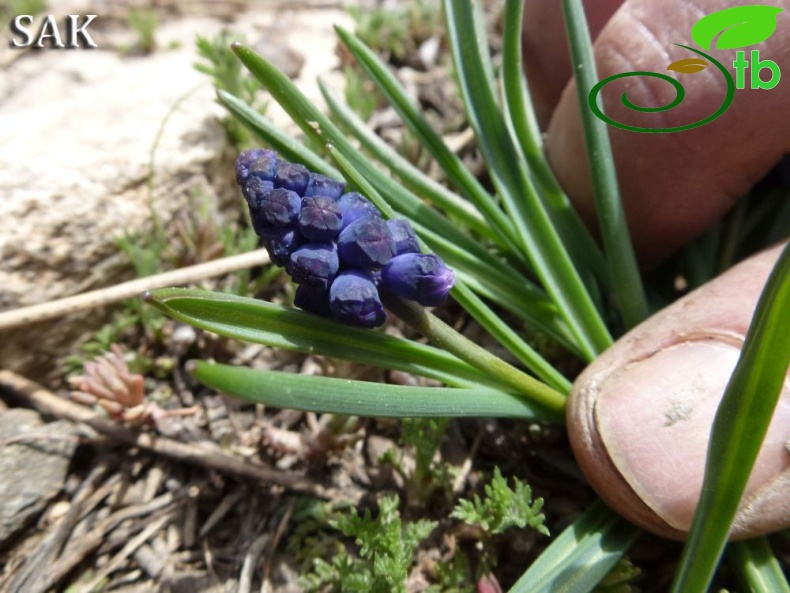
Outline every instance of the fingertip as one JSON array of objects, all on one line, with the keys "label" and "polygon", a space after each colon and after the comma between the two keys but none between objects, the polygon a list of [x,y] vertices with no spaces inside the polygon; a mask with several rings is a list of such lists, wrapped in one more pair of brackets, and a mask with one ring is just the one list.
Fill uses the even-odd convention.
[{"label": "fingertip", "polygon": [[[790,119],[780,116],[790,102],[790,85],[778,85],[771,90],[737,89],[733,103],[715,120],[690,130],[647,134],[607,126],[616,163],[620,189],[636,249],[644,266],[654,265],[717,220],[790,150]],[[674,10],[650,0],[631,0],[620,8],[596,39],[596,51],[599,79],[630,71],[667,72],[666,67],[673,61],[695,55],[674,43],[689,43],[689,31],[702,11]],[[675,74],[687,91],[681,105],[665,112],[649,114],[629,112],[620,103],[620,95],[627,89],[629,99],[639,106],[654,107],[670,103],[675,91],[667,82],[650,77],[624,78],[603,91],[604,109],[615,121],[655,128],[673,127],[701,120],[721,107],[727,95],[726,79],[714,66],[695,74]],[[594,227],[597,216],[586,160],[580,110],[575,88],[571,82],[562,94],[547,131],[546,151],[558,178],[588,223]],[[780,62],[790,41],[790,29],[780,30],[759,47],[767,59],[770,54]],[[732,64],[734,52],[712,51],[723,65]]]},{"label": "fingertip", "polygon": [[[712,282],[666,308],[624,336],[584,371],[575,383],[568,404],[568,424],[571,443],[581,467],[593,487],[614,508],[635,523],[659,535],[681,540],[690,527],[702,483],[710,431],[720,399],[740,355],[740,349],[760,294],[782,247],[777,246],[743,262]],[[790,417],[790,383],[786,383],[753,471],[732,533],[735,538],[752,537],[790,526],[790,509],[786,504],[790,459],[786,447]]]}]

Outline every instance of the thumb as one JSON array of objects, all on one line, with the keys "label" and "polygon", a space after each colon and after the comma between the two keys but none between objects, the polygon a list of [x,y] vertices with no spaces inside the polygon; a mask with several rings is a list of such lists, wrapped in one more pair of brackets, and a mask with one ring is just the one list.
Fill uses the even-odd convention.
[{"label": "thumb", "polygon": [[[741,347],[763,286],[781,250],[781,245],[757,255],[661,311],[624,336],[582,373],[575,383],[568,407],[568,424],[572,447],[585,475],[601,497],[631,521],[652,532],[675,539],[683,539],[689,530],[701,488],[709,436],[715,411],[740,354]],[[790,380],[784,386],[778,406],[751,475],[733,529],[732,538],[752,537],[790,526]]]},{"label": "thumb", "polygon": [[[608,126],[621,191],[635,246],[645,264],[656,263],[707,228],[722,215],[790,150],[790,118],[783,117],[790,100],[790,83],[783,81],[771,90],[749,88],[756,66],[754,62],[746,72],[746,89],[736,90],[733,102],[719,118],[694,129],[670,133],[639,133]],[[628,0],[616,11],[596,39],[595,50],[600,80],[624,72],[645,71],[667,74],[667,66],[680,59],[700,56],[674,44],[692,45],[691,28],[711,8],[700,0]],[[626,109],[619,100],[626,89],[629,100],[641,107],[656,107],[669,104],[676,96],[669,82],[648,76],[631,77],[610,82],[601,92],[605,112],[618,122],[654,128],[674,127],[702,120],[716,111],[726,96],[726,78],[712,64],[701,72],[676,75],[685,90],[685,98],[677,107],[658,113],[638,113]],[[594,222],[596,215],[585,151],[576,88],[572,81],[562,94],[547,131],[546,150],[558,178],[588,222]],[[771,60],[787,71],[790,67],[790,0],[776,3],[786,9],[777,16],[777,29],[765,42],[747,47],[746,58],[758,50],[760,60]],[[708,52],[731,73],[736,52],[713,49]]]}]

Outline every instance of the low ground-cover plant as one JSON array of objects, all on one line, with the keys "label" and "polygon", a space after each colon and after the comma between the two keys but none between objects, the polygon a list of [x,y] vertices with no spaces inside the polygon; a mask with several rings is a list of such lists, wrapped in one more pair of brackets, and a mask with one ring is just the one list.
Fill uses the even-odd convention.
[{"label": "low ground-cover plant", "polygon": [[[222,392],[276,407],[377,417],[500,417],[561,424],[571,382],[522,336],[521,325],[536,329],[585,363],[593,360],[612,343],[615,334],[642,321],[650,311],[625,226],[604,125],[583,108],[588,144],[597,157],[591,160],[604,248],[597,247],[554,179],[543,155],[540,134],[532,116],[521,64],[521,1],[506,1],[501,68],[493,69],[478,5],[445,1],[446,32],[461,94],[493,187],[487,189],[445,144],[379,58],[355,36],[338,28],[341,40],[442,170],[456,191],[436,183],[375,138],[329,90],[322,87],[333,117],[325,117],[284,75],[248,47],[233,46],[239,59],[300,126],[308,140],[306,144],[285,135],[237,97],[219,90],[219,101],[285,160],[302,165],[314,175],[339,180],[371,201],[386,220],[407,219],[425,248],[439,255],[455,275],[450,296],[507,351],[514,365],[484,349],[416,303],[382,290],[380,304],[434,344],[394,337],[371,328],[382,320],[351,327],[296,309],[226,294],[170,289],[149,293],[148,301],[172,317],[225,336],[407,372],[443,383],[446,387],[404,386],[246,369],[195,360],[190,367],[196,379]],[[704,497],[676,575],[673,591],[705,591],[724,547],[732,518],[784,378],[790,346],[781,334],[790,301],[789,256],[786,251],[769,283],[744,348],[744,355],[722,404],[729,412],[714,427],[711,446],[719,452],[708,465]],[[559,535],[510,590],[515,591],[593,591],[629,568],[619,563],[640,532],[598,501]],[[342,554],[320,565],[315,584],[332,584],[335,590],[359,590],[357,579],[375,578],[376,562],[391,559],[394,548],[375,556],[372,516],[352,514],[334,521],[337,529],[359,540],[360,554],[356,561]],[[786,590],[787,584],[764,539],[737,545],[732,564],[756,592]],[[582,98],[597,81],[581,2],[566,0],[565,6],[574,64],[579,64],[577,82]],[[490,534],[512,523],[543,527],[535,515],[510,519],[488,515],[481,499],[461,505],[455,516],[485,523]],[[269,203],[271,217],[257,229],[264,237],[274,226],[295,223],[303,203],[284,195]],[[416,522],[398,555],[398,572],[418,539],[428,535],[428,524]],[[391,498],[381,500],[380,519],[404,530]],[[291,265],[294,251],[280,239],[271,255]],[[504,495],[501,475],[496,474],[487,496]],[[251,199],[245,184],[246,198],[253,210],[260,210],[263,195]],[[330,290],[340,264],[319,283]],[[328,202],[319,208],[330,219],[340,211]],[[743,413],[754,401],[755,388],[764,396],[748,416]],[[528,498],[528,488],[517,480],[515,492]],[[353,133],[353,141],[340,132],[334,119]],[[540,511],[526,502],[522,515]],[[371,277],[387,262],[370,266]],[[326,147],[319,155],[305,145]],[[368,158],[371,154],[393,177]]]}]

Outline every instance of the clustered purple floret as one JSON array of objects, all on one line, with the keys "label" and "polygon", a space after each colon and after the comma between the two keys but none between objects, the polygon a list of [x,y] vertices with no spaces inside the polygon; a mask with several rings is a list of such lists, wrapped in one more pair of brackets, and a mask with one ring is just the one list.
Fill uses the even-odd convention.
[{"label": "clustered purple floret", "polygon": [[375,205],[358,192],[344,192],[345,183],[310,171],[305,166],[281,160],[274,151],[256,148],[242,152],[236,161],[236,178],[248,205],[253,226],[276,265],[283,267],[298,285],[294,300],[296,307],[358,327],[378,327],[387,320],[379,294],[380,288],[428,307],[442,304],[455,282],[453,273],[435,254],[422,254],[411,224],[405,219],[384,220]]}]

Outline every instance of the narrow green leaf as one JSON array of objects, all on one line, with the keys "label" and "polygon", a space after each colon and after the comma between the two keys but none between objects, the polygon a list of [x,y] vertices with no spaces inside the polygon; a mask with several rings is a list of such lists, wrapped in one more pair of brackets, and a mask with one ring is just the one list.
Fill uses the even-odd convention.
[{"label": "narrow green leaf", "polygon": [[495,185],[517,230],[517,238],[547,292],[559,306],[586,357],[590,360],[611,344],[611,337],[585,286],[569,257],[527,172],[527,167],[511,138],[495,99],[494,89],[485,83],[483,60],[477,50],[479,45],[466,42],[479,31],[474,22],[474,11],[470,3],[445,0],[444,5],[447,29],[454,61],[469,120],[475,132],[479,148],[485,159]]},{"label": "narrow green leaf", "polygon": [[[402,186],[388,177],[359,152],[344,145],[331,145],[330,152],[340,167],[337,155],[342,155],[348,165],[343,171],[356,186],[373,201],[376,192],[379,196],[374,202],[387,219],[397,217],[396,211],[410,219],[413,223],[425,228],[443,237],[458,247],[467,251],[483,261],[488,261],[490,265],[502,267],[503,263],[494,256],[472,237],[439,213],[431,208]],[[524,278],[524,290],[534,296],[539,296],[542,291],[529,286],[529,282]],[[513,270],[508,267],[508,272],[512,274]]]},{"label": "narrow green leaf", "polygon": [[311,170],[335,178],[342,178],[337,170],[309,149],[301,142],[281,130],[267,118],[250,107],[238,98],[222,90],[217,90],[218,100],[228,111],[257,136],[287,160],[304,164]]},{"label": "narrow green leaf", "polygon": [[510,593],[587,593],[593,590],[634,542],[640,533],[638,529],[617,516],[601,502],[597,501],[569,527],[564,530],[537,559],[510,590]]},{"label": "narrow green leaf", "polygon": [[364,147],[415,193],[439,207],[459,221],[481,235],[498,243],[502,243],[498,235],[492,231],[479,214],[469,203],[421,171],[396,152],[367,126],[349,107],[342,103],[336,95],[319,80],[319,88],[335,118],[351,131]]},{"label": "narrow green leaf", "polygon": [[606,123],[594,115],[588,106],[588,95],[597,82],[597,72],[592,44],[581,0],[562,0],[570,44],[573,68],[579,100],[585,140],[603,243],[613,287],[626,328],[632,328],[646,318],[650,313],[631,241],[624,210],[622,206]]},{"label": "narrow green leaf", "polygon": [[494,389],[481,387],[464,389],[457,388],[413,387],[271,371],[264,371],[191,360],[189,370],[197,380],[226,394],[269,406],[315,412],[378,417],[501,417],[548,421],[553,415],[512,395]]},{"label": "narrow green leaf", "polygon": [[563,421],[566,402],[565,395],[513,366],[461,334],[416,303],[393,295],[384,290],[380,290],[380,297],[385,307],[434,343],[483,372],[488,373],[507,384],[514,393],[540,405],[555,413],[557,420]]},{"label": "narrow green leaf", "polygon": [[541,187],[545,188],[556,183],[548,167],[540,164],[543,160],[543,143],[524,74],[522,37],[523,27],[524,0],[506,0],[505,5],[502,56],[502,84],[508,116],[507,121]]},{"label": "narrow green leaf", "polygon": [[330,143],[350,151],[355,150],[342,132],[316,107],[312,101],[305,96],[287,76],[280,71],[270,62],[251,49],[239,43],[233,43],[232,49],[245,66],[308,137],[318,144],[325,145]]},{"label": "narrow green leaf", "polygon": [[[502,268],[502,263],[494,257],[469,236],[465,234],[438,213],[424,204],[413,194],[387,177],[353,146],[332,122],[321,113],[288,78],[269,62],[248,48],[234,43],[233,49],[248,69],[271,94],[274,99],[287,111],[297,125],[316,141],[331,144],[349,160],[355,169],[363,173],[365,178],[377,181],[376,185],[391,203],[397,204],[400,212],[405,214],[414,222],[418,221],[446,239],[450,240],[460,248],[473,253],[489,265]],[[535,301],[535,310],[549,310],[541,303],[546,299],[544,293],[524,279],[519,284],[522,298],[530,306]],[[505,268],[505,275],[516,275],[513,269]]]},{"label": "narrow green leaf", "polygon": [[454,288],[452,295],[479,324],[534,374],[548,385],[561,393],[568,394],[571,390],[571,382],[558,371],[528,344],[463,283],[459,282]]},{"label": "narrow green leaf", "polygon": [[[407,214],[419,238],[429,246],[428,250],[437,253],[458,275],[459,279],[469,284],[471,288],[517,315],[537,329],[544,331],[559,343],[573,352],[577,352],[576,345],[556,307],[541,290],[485,250],[480,252],[463,241],[459,244],[448,239],[445,235],[436,233],[423,226],[423,219],[408,209]],[[355,154],[345,154],[338,147],[330,146],[329,151],[346,177],[376,204],[386,218],[392,218],[396,214],[390,202],[401,206],[411,200],[401,193],[402,189],[398,186],[384,186],[388,179],[380,179],[381,173]],[[479,272],[482,268],[487,270],[485,277],[481,279]],[[388,200],[384,200],[383,193],[388,196]],[[422,204],[418,202],[417,207],[424,208]]]},{"label": "narrow green leaf", "polygon": [[[513,314],[526,324],[534,332],[542,332],[574,356],[581,357],[581,352],[573,336],[553,303],[541,304],[524,297],[510,279],[505,283],[497,283],[498,274],[487,274],[481,279],[479,270],[483,268],[463,265],[459,265],[458,260],[442,255],[445,260],[456,272],[456,278],[471,289],[477,295],[488,300]],[[458,301],[471,315],[480,321],[473,307],[468,308],[459,296]],[[491,315],[499,319],[499,323],[504,323],[498,315],[492,311]],[[524,361],[519,354],[514,353],[517,359]],[[444,253],[435,248],[435,253]],[[431,241],[428,245],[436,245]]]},{"label": "narrow green leaf", "polygon": [[513,226],[499,206],[464,164],[460,158],[450,151],[440,136],[429,124],[418,107],[413,104],[395,77],[374,53],[356,37],[340,27],[336,27],[338,34],[343,42],[418,139],[422,147],[428,151],[442,168],[450,181],[473,203],[495,231],[506,241],[515,257],[523,258],[523,254],[517,243]]},{"label": "narrow green leaf", "polygon": [[741,355],[723,396],[713,423],[701,496],[673,585],[673,593],[701,593],[707,590],[727,539],[748,479],[776,407],[790,364],[790,280],[790,243],[785,246],[762,293],[742,349]]},{"label": "narrow green leaf", "polygon": [[744,588],[751,593],[790,593],[790,586],[784,573],[766,538],[756,538],[756,539],[731,543],[728,547],[728,558],[744,584]]},{"label": "narrow green leaf", "polygon": [[[506,123],[515,142],[520,146],[529,166],[529,172],[540,190],[539,194],[579,271],[585,281],[594,279],[608,287],[609,283],[608,270],[602,252],[560,186],[547,162],[543,149],[541,133],[534,112],[524,73],[522,37],[523,11],[524,0],[506,0],[505,6],[502,57],[502,87],[505,95]],[[584,274],[587,269],[591,274]]]},{"label": "narrow green leaf", "polygon": [[777,23],[777,15],[784,9],[771,6],[761,5],[752,6],[737,6],[717,11],[702,18],[692,27],[691,36],[695,43],[707,50],[711,50],[716,39],[715,48],[720,50],[733,49],[744,47],[762,42],[769,38],[775,31]]},{"label": "narrow green leaf", "polygon": [[485,84],[491,88],[495,87],[496,81],[487,34],[486,11],[485,2],[475,2],[470,2],[474,15],[473,21],[474,27],[474,40],[477,47],[477,53],[481,58],[481,71],[485,76]]},{"label": "narrow green leaf", "polygon": [[396,369],[435,379],[451,385],[464,386],[484,385],[501,387],[505,384],[465,363],[445,351],[375,331],[350,327],[304,312],[255,299],[198,290],[173,288],[150,291],[145,296],[147,302],[171,317],[199,328],[227,337],[294,351],[331,356],[386,368]]}]

